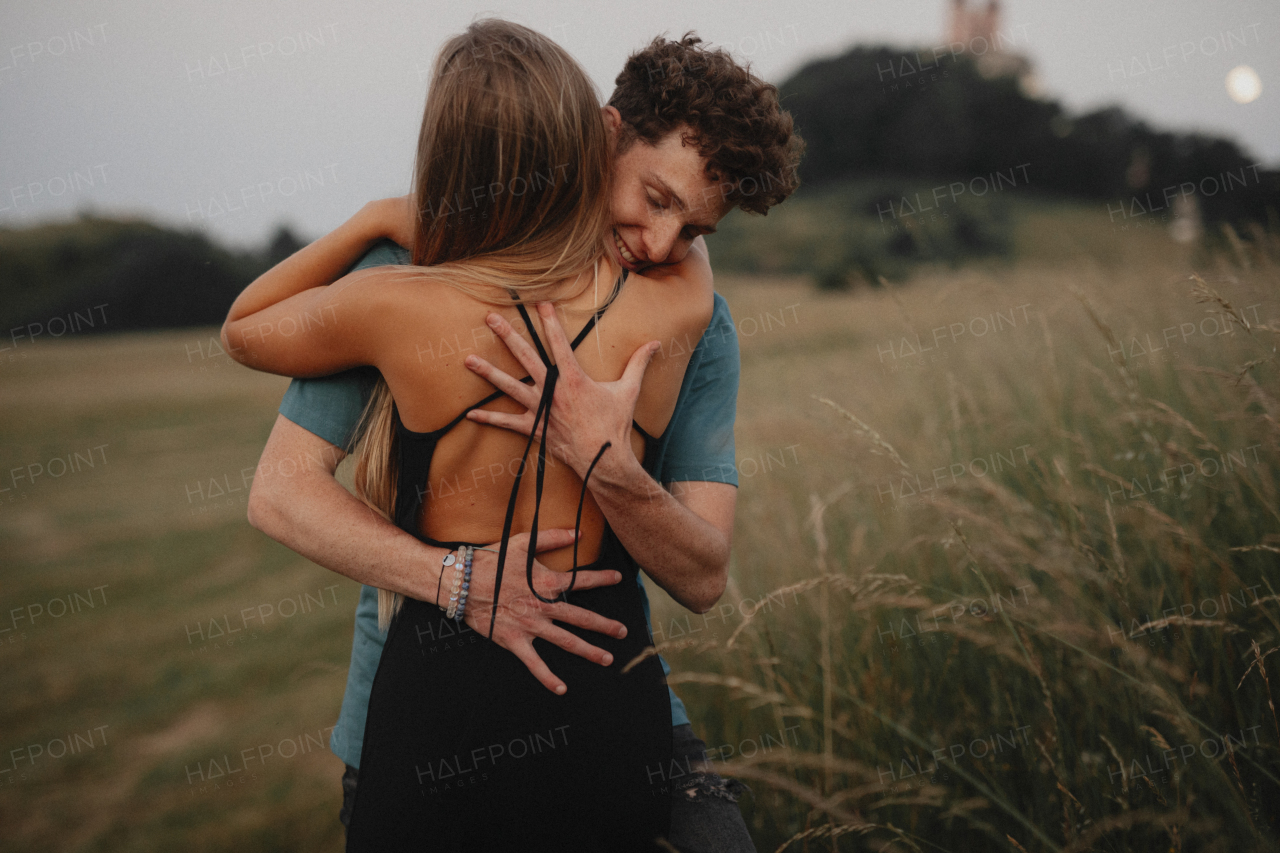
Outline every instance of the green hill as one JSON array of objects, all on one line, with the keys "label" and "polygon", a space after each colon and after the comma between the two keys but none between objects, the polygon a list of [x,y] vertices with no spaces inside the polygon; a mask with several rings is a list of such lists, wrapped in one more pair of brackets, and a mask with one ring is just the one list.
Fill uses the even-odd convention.
[{"label": "green hill", "polygon": [[1075,117],[1055,101],[1029,95],[1019,74],[994,73],[963,54],[932,59],[930,53],[860,45],[839,56],[811,62],[779,86],[781,98],[808,145],[800,176],[810,186],[827,187],[851,178],[891,174],[941,181],[965,180],[1025,168],[1026,182],[1040,191],[1119,204],[1168,205],[1180,195],[1195,195],[1206,222],[1265,222],[1280,209],[1280,172],[1270,171],[1228,139],[1156,130],[1114,106]]},{"label": "green hill", "polygon": [[58,335],[64,326],[78,333],[219,324],[236,295],[262,271],[303,244],[283,228],[278,231],[270,247],[260,252],[232,252],[217,245],[204,235],[167,229],[144,221],[83,216],[76,220],[22,229],[0,229],[0,329],[40,323],[43,333],[33,326],[28,334]]}]

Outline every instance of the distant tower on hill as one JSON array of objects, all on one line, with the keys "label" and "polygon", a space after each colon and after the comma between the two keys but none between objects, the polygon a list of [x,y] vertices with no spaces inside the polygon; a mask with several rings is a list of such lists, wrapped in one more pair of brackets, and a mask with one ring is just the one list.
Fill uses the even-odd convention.
[{"label": "distant tower on hill", "polygon": [[989,0],[985,8],[970,8],[965,0],[952,0],[949,27],[948,42],[968,44],[972,39],[984,39],[989,43],[993,41],[1000,26],[1000,7],[997,0]]},{"label": "distant tower on hill", "polygon": [[987,78],[1008,76],[1016,78],[1026,95],[1035,95],[1039,90],[1032,64],[1024,54],[1009,51],[1011,47],[1026,43],[1025,33],[1019,33],[1026,27],[1005,29],[1002,25],[1001,4],[996,0],[989,0],[984,6],[977,2],[970,6],[967,0],[951,0],[947,34],[948,43],[954,53],[967,53],[973,58],[980,73]]}]

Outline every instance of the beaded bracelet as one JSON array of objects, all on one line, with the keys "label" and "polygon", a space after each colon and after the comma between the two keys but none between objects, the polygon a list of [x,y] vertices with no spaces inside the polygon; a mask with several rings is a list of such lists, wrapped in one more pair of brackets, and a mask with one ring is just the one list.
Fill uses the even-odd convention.
[{"label": "beaded bracelet", "polygon": [[454,576],[450,593],[449,602],[446,612],[446,617],[450,619],[455,618],[458,608],[458,604],[461,587],[463,572],[462,560],[455,559],[453,564],[454,566]]},{"label": "beaded bracelet", "polygon": [[455,618],[459,622],[463,621],[469,590],[472,568],[473,557],[475,548],[469,545],[464,547],[464,557],[463,580],[461,586],[461,590],[458,607]]}]

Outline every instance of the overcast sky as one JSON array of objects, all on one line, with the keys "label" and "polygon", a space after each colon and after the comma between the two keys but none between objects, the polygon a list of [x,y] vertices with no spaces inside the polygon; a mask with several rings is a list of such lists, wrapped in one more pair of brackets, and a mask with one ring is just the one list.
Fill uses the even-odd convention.
[{"label": "overcast sky", "polygon": [[[439,44],[478,15],[496,13],[554,37],[581,61],[605,95],[627,54],[660,33],[680,34],[689,29],[751,61],[758,74],[777,83],[811,59],[837,53],[858,42],[930,47],[944,42],[948,0],[794,0],[779,4],[697,0],[655,0],[633,5],[547,0],[485,5],[467,2],[352,2],[280,0],[204,3],[132,0],[98,4],[68,0],[9,0],[0,7],[0,226],[21,227],[89,208],[105,214],[137,214],[169,224],[203,227],[230,244],[253,245],[284,221],[309,238],[337,225],[371,198],[406,193],[428,70]],[[1077,112],[1116,102],[1157,126],[1231,136],[1265,165],[1280,165],[1280,3],[1271,0],[1104,0],[1007,0],[1002,28],[1035,63],[1042,89]],[[1262,95],[1250,104],[1237,104],[1226,95],[1225,75],[1237,65],[1250,65],[1262,79]]]}]

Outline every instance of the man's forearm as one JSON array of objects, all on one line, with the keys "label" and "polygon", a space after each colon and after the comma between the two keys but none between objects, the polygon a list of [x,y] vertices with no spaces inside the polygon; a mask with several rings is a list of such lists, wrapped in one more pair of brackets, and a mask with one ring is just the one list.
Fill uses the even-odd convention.
[{"label": "man's forearm", "polygon": [[[368,585],[401,593],[417,600],[440,604],[451,593],[439,583],[447,550],[426,545],[376,514],[353,496],[332,476],[342,455],[336,446],[280,416],[269,438],[249,498],[249,521],[258,529],[320,565]],[[496,559],[475,561],[469,600],[478,604],[464,612],[467,625],[516,656],[546,688],[562,694],[567,687],[546,665],[533,645],[535,637],[553,643],[570,653],[607,667],[613,660],[607,652],[561,626],[568,625],[614,637],[626,636],[623,624],[567,602],[543,603],[563,591],[570,580],[535,561],[534,574],[543,602],[521,591],[524,579],[496,588]],[[619,583],[623,576],[617,571],[599,571],[578,579],[578,589],[591,589]],[[572,530],[543,530],[542,551],[563,548],[573,543]],[[512,563],[523,565],[529,534],[512,536]],[[491,622],[491,605],[506,616]],[[450,570],[456,583],[458,568]]]},{"label": "man's forearm", "polygon": [[[363,584],[393,591],[421,600],[434,601],[445,550],[426,545],[383,519],[354,497],[330,476],[317,472],[312,475],[295,475],[297,490],[269,497],[260,495],[261,501],[253,506],[249,521],[257,528],[272,538],[320,565]],[[291,512],[302,500],[308,504],[307,511]]]},{"label": "man's forearm", "polygon": [[[434,601],[445,550],[431,547],[382,518],[347,491],[331,474],[342,456],[337,448],[281,417],[270,436],[249,496],[249,520],[256,528],[317,564],[364,584],[394,591],[423,601]],[[317,456],[330,464],[316,464]],[[281,469],[295,472],[289,475],[280,474]]]},{"label": "man's forearm", "polygon": [[593,475],[588,482],[592,495],[624,547],[655,581],[682,605],[696,612],[706,612],[718,601],[726,586],[736,492],[735,486],[719,483],[699,483],[700,493],[687,493],[679,500],[650,477],[638,461],[609,470],[604,476]]},{"label": "man's forearm", "polygon": [[[560,372],[546,438],[554,455],[587,481],[593,497],[624,546],[651,577],[685,607],[704,613],[718,600],[726,585],[737,488],[729,484],[705,482],[675,498],[650,477],[630,449],[634,414],[644,372],[655,352],[657,342],[646,343],[633,353],[619,380],[598,383],[581,370],[553,309],[540,305],[539,312]],[[465,359],[467,367],[525,407],[525,412],[515,414],[475,409],[467,413],[468,419],[529,435],[533,429],[541,388],[522,384],[484,359],[472,354]],[[489,316],[490,326],[533,377],[540,376],[543,368],[532,346],[496,313]],[[597,458],[595,451],[603,446],[618,448]],[[732,396],[722,402],[731,407]],[[730,428],[733,409],[728,408]],[[736,376],[731,384],[736,393]]]}]

